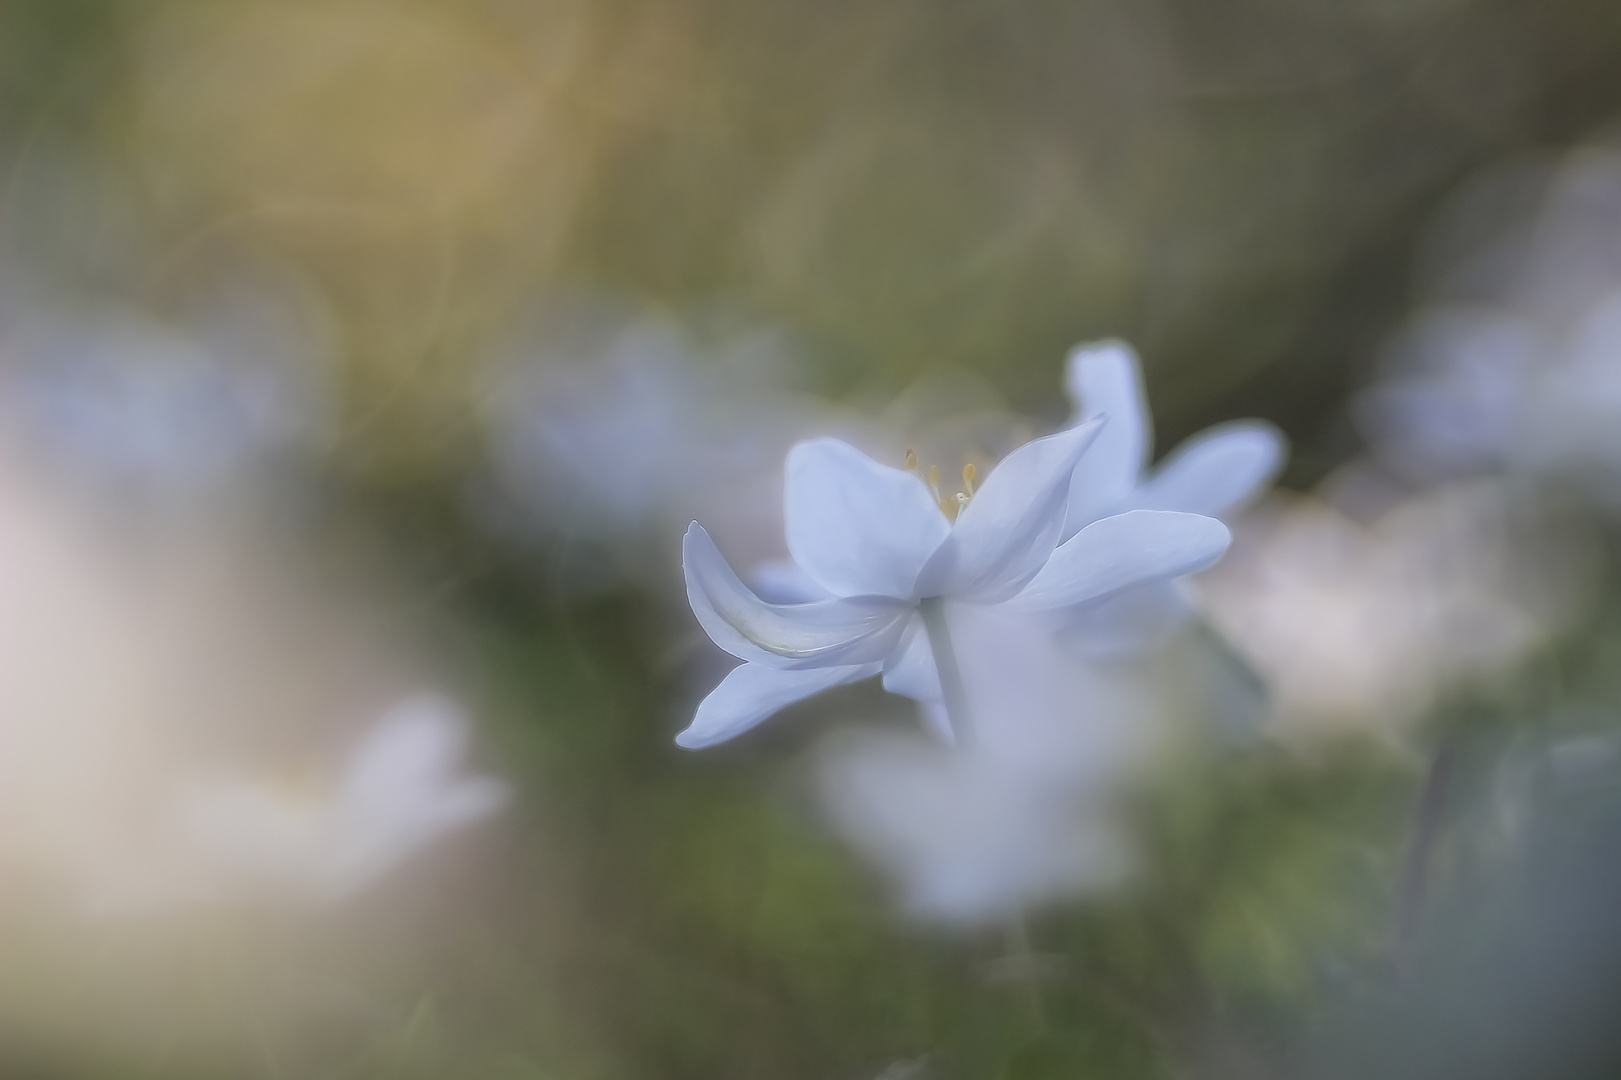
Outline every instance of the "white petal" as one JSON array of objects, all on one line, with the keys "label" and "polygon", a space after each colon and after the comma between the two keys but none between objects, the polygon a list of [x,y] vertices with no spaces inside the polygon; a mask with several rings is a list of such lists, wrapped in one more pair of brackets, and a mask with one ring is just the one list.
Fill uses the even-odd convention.
[{"label": "white petal", "polygon": [[921,617],[914,617],[899,648],[885,665],[883,683],[886,691],[924,702],[940,702],[943,695],[930,641]]},{"label": "white petal", "polygon": [[1095,420],[1026,444],[1012,452],[994,469],[961,513],[949,536],[925,565],[917,584],[918,596],[951,596],[983,602],[996,602],[1008,598],[1031,580],[1044,564],[1059,539],[1063,526],[1071,473],[1103,424]]},{"label": "white petal", "polygon": [[920,478],[908,472],[879,464],[847,444],[829,437],[796,444],[788,455],[785,472],[785,522],[788,547],[796,562],[829,593],[842,596],[879,595],[909,598],[920,569],[948,534],[950,525]]},{"label": "white petal", "polygon": [[1174,577],[1204,569],[1218,560],[1230,542],[1230,532],[1219,520],[1199,515],[1164,511],[1135,510],[1095,521],[1057,549],[1044,568],[1016,598],[1016,604],[1029,609],[1045,609],[1087,602],[1140,583]]},{"label": "white petal", "polygon": [[761,598],[773,603],[805,603],[833,598],[829,592],[818,584],[800,567],[790,559],[775,559],[758,562],[749,576],[749,584]]},{"label": "white petal", "polygon": [[459,764],[466,747],[469,723],[464,711],[453,701],[440,695],[423,693],[411,697],[394,706],[367,735],[347,766],[343,784],[343,796],[348,803],[373,807],[409,805],[445,782]]},{"label": "white petal", "polygon": [[1175,450],[1130,501],[1133,506],[1144,509],[1175,510],[1214,516],[1241,508],[1275,477],[1283,462],[1286,440],[1273,426],[1257,421],[1243,421],[1216,426],[1190,438]]},{"label": "white petal", "polygon": [[789,605],[767,604],[738,579],[701,526],[694,521],[683,540],[683,564],[689,601],[701,625],[717,645],[741,659],[781,668],[813,667],[873,663],[881,660],[895,647],[913,605],[889,598],[865,597]]},{"label": "white petal", "polygon": [[956,734],[951,725],[950,716],[944,705],[943,700],[919,701],[919,711],[921,722],[927,731],[945,746],[954,747],[956,742]]},{"label": "white petal", "polygon": [[1129,345],[1116,339],[1077,346],[1068,357],[1065,383],[1074,406],[1073,423],[1104,416],[1109,422],[1076,467],[1071,484],[1067,522],[1062,538],[1067,539],[1093,520],[1123,509],[1149,459],[1152,433],[1139,361]]},{"label": "white petal", "polygon": [[1082,656],[1095,659],[1112,659],[1147,651],[1172,632],[1186,625],[1194,616],[1194,609],[1179,580],[1161,579],[1119,590],[1107,596],[1065,611],[1061,630],[1062,640]]},{"label": "white petal", "polygon": [[831,687],[876,675],[882,668],[877,664],[831,667],[802,670],[787,670],[746,663],[734,669],[700,704],[691,724],[676,736],[676,744],[687,749],[702,749],[728,740],[752,728],[782,708]]}]

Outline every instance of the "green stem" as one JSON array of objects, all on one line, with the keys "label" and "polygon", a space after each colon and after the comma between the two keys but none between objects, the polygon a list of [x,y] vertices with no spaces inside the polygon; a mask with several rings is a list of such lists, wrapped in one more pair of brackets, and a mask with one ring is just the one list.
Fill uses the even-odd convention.
[{"label": "green stem", "polygon": [[962,749],[971,746],[973,731],[963,683],[951,639],[944,608],[944,598],[931,597],[922,600],[919,605],[942,690],[942,700],[957,748]]},{"label": "green stem", "polygon": [[1009,921],[1007,928],[1010,950],[1025,968],[1022,989],[1028,1020],[1036,1034],[1044,1034],[1048,1028],[1048,1018],[1045,1000],[1040,984],[1041,973],[1038,969],[1027,923],[1023,915],[1015,915]]}]

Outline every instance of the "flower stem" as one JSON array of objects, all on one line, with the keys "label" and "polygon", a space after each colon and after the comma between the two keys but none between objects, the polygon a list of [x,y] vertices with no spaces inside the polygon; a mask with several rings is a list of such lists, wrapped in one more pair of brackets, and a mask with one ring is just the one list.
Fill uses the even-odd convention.
[{"label": "flower stem", "polygon": [[930,597],[921,601],[919,606],[942,689],[942,701],[951,729],[955,745],[960,749],[972,744],[972,729],[963,682],[952,643],[944,608],[944,598]]},{"label": "flower stem", "polygon": [[1445,813],[1454,770],[1455,749],[1450,742],[1443,742],[1434,755],[1419,795],[1409,832],[1407,849],[1398,883],[1397,903],[1392,933],[1391,954],[1398,968],[1406,962],[1425,901],[1433,847]]},{"label": "flower stem", "polygon": [[[956,750],[962,751],[972,747],[973,731],[964,687],[944,608],[944,598],[934,597],[921,600],[920,609],[942,689],[942,701],[951,729]],[[1024,1006],[1034,1033],[1039,1034],[1047,1029],[1047,1014],[1027,925],[1021,915],[1015,915],[1007,923],[1009,958],[1013,961],[1012,980],[1019,984]]]}]

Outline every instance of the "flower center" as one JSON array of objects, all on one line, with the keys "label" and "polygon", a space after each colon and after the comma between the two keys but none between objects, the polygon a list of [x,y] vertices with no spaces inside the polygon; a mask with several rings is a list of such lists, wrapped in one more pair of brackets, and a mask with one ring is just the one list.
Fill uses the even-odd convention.
[{"label": "flower center", "polygon": [[962,467],[962,488],[955,493],[943,494],[940,485],[940,470],[938,465],[930,465],[926,474],[921,470],[918,457],[914,450],[908,449],[905,460],[905,468],[925,483],[943,514],[951,521],[955,521],[962,508],[969,504],[974,494],[977,471],[976,466],[970,462]]}]

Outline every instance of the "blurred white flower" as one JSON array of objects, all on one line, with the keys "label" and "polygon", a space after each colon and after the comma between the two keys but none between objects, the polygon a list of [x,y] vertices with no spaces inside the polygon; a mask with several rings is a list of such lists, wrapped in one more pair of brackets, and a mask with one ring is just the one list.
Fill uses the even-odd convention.
[{"label": "blurred white flower", "polygon": [[605,572],[655,585],[676,579],[673,532],[695,518],[710,521],[724,541],[757,560],[781,554],[781,477],[768,463],[778,461],[820,410],[807,397],[788,391],[782,342],[767,332],[744,336],[707,353],[673,323],[649,319],[630,321],[585,311],[555,315],[538,344],[528,340],[498,371],[485,398],[491,466],[502,496],[514,504],[518,517],[509,527],[562,542],[563,577],[575,588],[589,575],[591,557],[611,559]]},{"label": "blurred white flower", "polygon": [[[1575,482],[1606,503],[1621,498],[1621,153],[1584,149],[1550,171],[1507,170],[1488,175],[1464,192],[1446,225],[1434,297],[1387,349],[1385,379],[1365,393],[1358,412],[1363,425],[1387,465],[1422,482],[1498,470]],[[1540,193],[1531,218],[1501,211],[1506,199],[1522,202],[1527,191]]]},{"label": "blurred white flower", "polygon": [[829,741],[820,764],[823,801],[836,828],[895,882],[906,911],[921,919],[954,923],[995,922],[1017,915],[1036,902],[1118,881],[1130,864],[1125,836],[1115,830],[1111,806],[1090,803],[1069,786],[1034,783],[1002,761],[973,752],[963,753],[918,739],[867,732],[849,732]]},{"label": "blurred white flower", "polygon": [[1004,608],[953,610],[950,635],[958,654],[975,738],[968,746],[945,747],[939,740],[872,729],[842,730],[825,741],[817,764],[822,800],[834,828],[877,866],[893,884],[906,911],[922,920],[959,924],[991,923],[1016,915],[1038,903],[1116,884],[1131,867],[1131,850],[1116,804],[1126,781],[1166,736],[1162,715],[1133,664],[1095,666],[1075,659],[1045,627]]},{"label": "blurred white flower", "polygon": [[438,695],[424,694],[403,700],[372,726],[330,784],[310,790],[253,776],[227,776],[191,782],[175,796],[175,825],[182,844],[219,888],[233,888],[251,896],[261,891],[321,902],[343,900],[376,881],[438,838],[491,815],[508,799],[507,785],[491,778],[461,776],[458,771],[467,745],[469,723],[459,704]]},{"label": "blurred white flower", "polygon": [[677,742],[691,749],[711,745],[741,733],[782,708],[819,691],[882,673],[886,689],[944,708],[954,726],[969,720],[954,705],[955,661],[936,662],[950,653],[945,602],[974,606],[1009,605],[1026,614],[1072,606],[1143,582],[1185,574],[1212,564],[1227,546],[1228,530],[1218,521],[1195,514],[1135,510],[1096,521],[1059,546],[1072,473],[1102,423],[1090,422],[1022,446],[1002,461],[976,491],[973,470],[963,470],[964,491],[942,497],[936,469],[925,479],[914,460],[906,470],[880,465],[845,443],[826,438],[798,444],[787,456],[784,506],[788,546],[795,563],[829,598],[795,605],[765,603],[736,577],[702,527],[694,523],[686,535],[683,563],[694,615],[715,643],[744,661],[706,698]]},{"label": "blurred white flower", "polygon": [[277,298],[241,290],[223,298],[192,326],[171,326],[133,308],[48,303],[14,322],[0,338],[0,410],[14,438],[61,480],[120,498],[186,500],[234,492],[254,471],[308,443],[324,412],[312,365],[321,346]]},{"label": "blurred white flower", "polygon": [[356,747],[326,776],[318,769],[296,780],[249,768],[218,768],[189,761],[169,770],[160,784],[157,811],[143,816],[142,827],[127,830],[120,851],[79,856],[69,851],[70,877],[83,910],[99,917],[123,917],[195,907],[272,904],[325,906],[346,901],[367,889],[441,838],[490,816],[505,804],[510,792],[502,781],[459,773],[470,730],[467,717],[457,703],[436,694],[420,694],[398,703],[367,730]]},{"label": "blurred white flower", "polygon": [[72,898],[63,913],[131,914],[262,898],[317,902],[349,897],[442,835],[491,812],[503,797],[500,784],[456,774],[468,722],[454,703],[430,695],[407,699],[380,719],[325,786],[289,787],[266,778],[267,762],[317,757],[324,725],[344,723],[355,700],[373,700],[380,689],[419,678],[384,632],[326,591],[308,590],[235,532],[182,529],[130,540],[106,526],[106,517],[15,465],[0,442],[0,785],[0,904],[31,895]]},{"label": "blurred white flower", "polygon": [[1536,648],[1570,619],[1588,564],[1578,534],[1562,532],[1515,503],[1501,485],[1488,479],[1446,485],[1397,499],[1365,525],[1314,497],[1277,497],[1236,526],[1233,551],[1224,564],[1196,584],[1207,618],[1259,672],[1272,690],[1274,719],[1281,734],[1304,734],[1352,728],[1392,734],[1433,707],[1445,693],[1466,683],[1494,677]]}]

